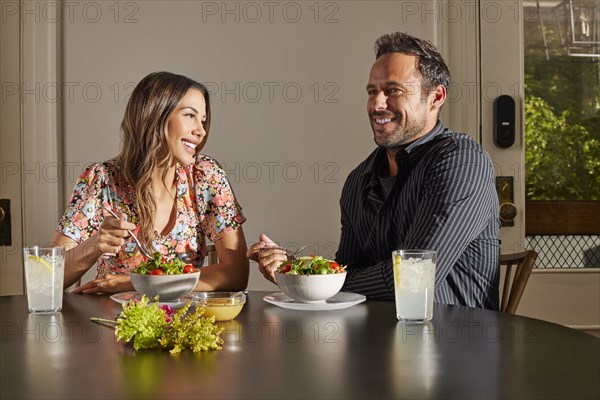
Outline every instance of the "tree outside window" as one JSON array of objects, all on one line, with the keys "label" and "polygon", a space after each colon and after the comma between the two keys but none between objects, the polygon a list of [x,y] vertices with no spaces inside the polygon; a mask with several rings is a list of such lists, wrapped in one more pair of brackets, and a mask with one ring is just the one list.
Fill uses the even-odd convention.
[{"label": "tree outside window", "polygon": [[[552,1],[526,2],[524,31],[525,37],[525,174],[528,223],[526,229],[530,245],[543,253],[555,252],[568,254],[581,253],[581,260],[559,260],[551,254],[545,254],[548,265],[566,267],[578,266],[589,267],[600,267],[600,224],[596,223],[596,228],[586,228],[580,231],[576,227],[564,227],[570,223],[578,224],[577,218],[565,218],[566,223],[558,223],[555,215],[548,215],[545,228],[530,233],[529,214],[541,219],[560,207],[562,213],[582,214],[581,209],[586,210],[578,221],[598,221],[600,198],[600,46],[569,45],[568,36],[569,32],[577,41],[586,40],[592,42],[600,40],[598,15],[600,6],[596,1]],[[563,24],[570,15],[574,15],[574,25]],[[565,27],[575,26],[577,32],[570,32]]]}]

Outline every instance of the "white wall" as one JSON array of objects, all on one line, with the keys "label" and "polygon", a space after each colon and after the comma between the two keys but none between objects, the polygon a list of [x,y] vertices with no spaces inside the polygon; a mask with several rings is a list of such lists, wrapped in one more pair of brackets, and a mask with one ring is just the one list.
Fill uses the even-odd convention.
[{"label": "white wall", "polygon": [[581,330],[600,337],[600,268],[566,268],[564,269],[534,269],[529,279],[527,286],[517,310],[517,314],[557,323]]},{"label": "white wall", "polygon": [[[112,158],[119,149],[119,126],[127,99],[137,81],[151,71],[164,70],[183,74],[207,84],[212,91],[213,123],[205,153],[214,157],[225,167],[247,218],[244,229],[250,243],[263,231],[282,244],[291,247],[308,244],[307,252],[333,257],[339,238],[339,195],[347,174],[375,148],[366,113],[366,84],[370,67],[374,60],[373,43],[380,34],[401,30],[436,41],[436,26],[408,14],[415,2],[388,1],[286,2],[251,2],[137,1],[121,3],[117,10],[113,2],[95,2],[94,6],[74,8],[72,21],[63,21],[64,86],[69,88],[64,99],[64,160],[66,164],[65,195],[68,200],[75,179],[86,163]],[[273,289],[258,273],[253,263],[250,284],[251,289]]]}]

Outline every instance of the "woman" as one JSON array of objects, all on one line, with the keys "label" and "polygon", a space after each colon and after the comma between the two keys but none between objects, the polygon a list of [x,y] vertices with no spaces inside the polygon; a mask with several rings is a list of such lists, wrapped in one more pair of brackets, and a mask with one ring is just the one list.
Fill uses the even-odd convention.
[{"label": "woman", "polygon": [[[186,77],[166,72],[157,72],[146,76],[135,88],[128,103],[122,125],[123,142],[120,154],[114,159],[89,166],[78,179],[69,205],[57,229],[52,241],[67,248],[65,259],[65,288],[76,282],[98,261],[96,278],[74,289],[77,293],[111,293],[133,290],[128,271],[146,259],[127,230],[131,230],[148,249],[161,252],[168,260],[179,257],[198,267],[202,266],[205,250],[205,235],[216,245],[219,262],[203,268],[196,290],[238,290],[246,288],[249,272],[244,234],[241,225],[245,220],[224,172],[216,161],[199,153],[207,139],[211,118],[209,95],[205,86]],[[109,215],[107,207],[120,216],[119,220]]]}]

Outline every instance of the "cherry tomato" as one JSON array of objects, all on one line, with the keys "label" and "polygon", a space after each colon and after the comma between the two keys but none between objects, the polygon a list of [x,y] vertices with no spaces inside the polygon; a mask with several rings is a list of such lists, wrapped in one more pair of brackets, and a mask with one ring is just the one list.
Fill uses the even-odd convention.
[{"label": "cherry tomato", "polygon": [[196,270],[193,265],[189,264],[185,265],[185,266],[183,270],[183,273],[188,274],[188,273],[192,273],[196,272]]},{"label": "cherry tomato", "polygon": [[151,271],[151,275],[164,275],[164,273],[161,269],[157,268]]},{"label": "cherry tomato", "polygon": [[291,270],[292,265],[291,264],[287,264],[283,266],[282,266],[280,270],[280,273],[285,273]]},{"label": "cherry tomato", "polygon": [[337,270],[341,268],[339,264],[335,262],[331,261],[333,262],[329,262],[329,267],[335,270]]}]

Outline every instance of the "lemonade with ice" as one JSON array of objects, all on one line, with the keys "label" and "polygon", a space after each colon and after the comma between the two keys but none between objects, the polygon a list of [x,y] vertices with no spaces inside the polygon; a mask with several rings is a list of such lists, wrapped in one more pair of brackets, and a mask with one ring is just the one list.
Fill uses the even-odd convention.
[{"label": "lemonade with ice", "polygon": [[29,247],[24,249],[24,260],[27,289],[28,307],[30,312],[56,312],[61,310],[62,306],[64,271],[64,248],[60,247],[47,248],[35,247]]},{"label": "lemonade with ice", "polygon": [[400,250],[393,252],[393,263],[397,318],[401,321],[412,322],[425,322],[432,319],[433,311],[433,303],[435,283],[435,251],[410,251]]}]

